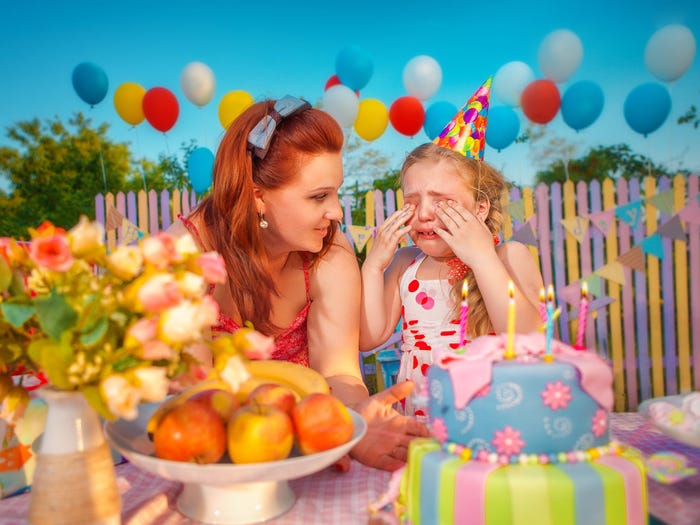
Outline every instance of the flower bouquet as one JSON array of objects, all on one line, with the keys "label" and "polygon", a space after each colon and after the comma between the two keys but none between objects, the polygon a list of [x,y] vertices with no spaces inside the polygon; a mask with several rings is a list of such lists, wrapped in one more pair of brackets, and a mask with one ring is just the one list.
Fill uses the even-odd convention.
[{"label": "flower bouquet", "polygon": [[208,293],[210,286],[225,281],[226,273],[222,258],[215,252],[201,253],[190,236],[176,237],[163,233],[142,239],[136,246],[123,245],[107,254],[102,226],[83,217],[69,232],[47,223],[30,230],[31,240],[23,243],[10,238],[0,238],[0,399],[3,418],[16,419],[30,400],[25,387],[37,378],[60,390],[81,392],[93,408],[105,419],[135,419],[139,402],[155,402],[164,399],[173,380],[186,384],[203,378],[205,374],[198,356],[218,349],[226,355],[236,354],[241,346],[223,337],[212,343],[207,332],[217,319],[218,306]]}]

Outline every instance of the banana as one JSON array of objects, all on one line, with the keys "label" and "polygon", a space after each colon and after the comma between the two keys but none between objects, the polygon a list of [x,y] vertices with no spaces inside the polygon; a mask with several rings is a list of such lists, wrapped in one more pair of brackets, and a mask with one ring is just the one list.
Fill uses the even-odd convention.
[{"label": "banana", "polygon": [[256,361],[249,361],[246,365],[252,377],[242,385],[237,394],[238,398],[244,397],[256,386],[263,383],[277,383],[289,387],[299,399],[316,392],[329,393],[330,389],[324,377],[313,369],[297,364],[284,361],[272,360],[258,360]]},{"label": "banana", "polygon": [[152,437],[161,419],[172,409],[182,404],[188,399],[199,392],[211,389],[216,389],[231,390],[230,385],[225,381],[217,377],[211,377],[188,387],[179,393],[167,399],[161,403],[151,416],[147,424],[147,434]]}]

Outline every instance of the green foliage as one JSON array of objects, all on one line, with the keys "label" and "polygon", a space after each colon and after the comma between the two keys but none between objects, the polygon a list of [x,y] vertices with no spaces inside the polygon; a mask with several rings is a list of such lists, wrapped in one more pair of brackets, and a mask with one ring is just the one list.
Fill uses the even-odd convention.
[{"label": "green foliage", "polygon": [[700,118],[698,115],[697,109],[695,105],[691,105],[684,115],[683,115],[677,119],[677,124],[692,124],[695,130],[700,127]]}]

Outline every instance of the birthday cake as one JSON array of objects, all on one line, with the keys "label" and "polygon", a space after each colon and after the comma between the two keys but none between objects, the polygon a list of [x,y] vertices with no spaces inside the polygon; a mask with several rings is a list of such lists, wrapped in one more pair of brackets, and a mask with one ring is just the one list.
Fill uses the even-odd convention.
[{"label": "birthday cake", "polygon": [[641,460],[633,452],[610,440],[607,417],[613,406],[612,373],[609,365],[592,351],[575,349],[558,341],[547,341],[544,334],[515,335],[510,345],[507,335],[479,337],[473,341],[465,353],[438,355],[427,373],[427,396],[432,438],[415,439],[410,445],[408,462],[400,482],[399,507],[405,520],[413,525],[441,523],[500,525],[514,523],[590,525],[647,524],[645,472]]}]

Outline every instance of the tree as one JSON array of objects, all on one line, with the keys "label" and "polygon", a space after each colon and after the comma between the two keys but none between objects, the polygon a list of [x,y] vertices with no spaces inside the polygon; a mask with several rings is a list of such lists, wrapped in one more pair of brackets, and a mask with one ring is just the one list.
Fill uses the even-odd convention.
[{"label": "tree", "polygon": [[13,147],[0,147],[0,174],[9,184],[8,191],[0,191],[0,234],[23,238],[28,236],[27,228],[37,226],[47,220],[60,227],[69,228],[78,222],[81,214],[94,219],[94,198],[99,193],[139,190],[144,188],[144,180],[149,189],[173,188],[176,183],[185,188],[185,171],[175,156],[167,157],[161,156],[157,164],[144,160],[132,161],[127,144],[113,142],[106,137],[109,125],[104,123],[92,129],[92,121],[78,112],[64,125],[58,118],[41,123],[38,119],[21,122],[7,129],[7,137],[17,145]]},{"label": "tree", "polygon": [[700,118],[698,115],[697,109],[695,105],[691,105],[684,115],[683,115],[677,119],[677,124],[692,124],[695,130],[700,127]]}]

